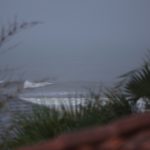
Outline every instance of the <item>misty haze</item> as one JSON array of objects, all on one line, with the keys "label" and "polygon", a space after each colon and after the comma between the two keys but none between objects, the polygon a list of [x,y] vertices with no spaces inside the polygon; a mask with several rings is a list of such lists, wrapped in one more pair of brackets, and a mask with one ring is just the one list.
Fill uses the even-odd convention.
[{"label": "misty haze", "polygon": [[0,2],[0,26],[6,25],[13,21],[14,16],[17,16],[18,21],[40,21],[42,24],[22,32],[18,34],[9,41],[9,45],[20,43],[15,49],[1,57],[0,62],[2,66],[16,67],[20,67],[25,73],[23,78],[25,79],[32,80],[41,79],[45,77],[55,78],[60,81],[98,81],[106,83],[111,83],[116,80],[118,76],[136,67],[141,63],[140,61],[147,49],[150,48],[150,41],[149,43],[150,35],[150,22],[149,17],[150,11],[149,7],[150,3],[148,0],[140,1],[129,0],[125,1],[116,0],[110,1],[109,0],[95,1],[86,0],[80,1],[79,0],[73,1],[62,1],[56,0],[44,1],[28,0],[24,1],[16,0],[11,1],[7,0]]},{"label": "misty haze", "polygon": [[150,0],[21,0],[0,0],[0,149],[7,150],[18,147],[28,145],[57,136],[60,134],[76,130],[85,127],[101,125],[108,123],[114,120],[131,114],[142,113],[150,109],[150,16]]}]

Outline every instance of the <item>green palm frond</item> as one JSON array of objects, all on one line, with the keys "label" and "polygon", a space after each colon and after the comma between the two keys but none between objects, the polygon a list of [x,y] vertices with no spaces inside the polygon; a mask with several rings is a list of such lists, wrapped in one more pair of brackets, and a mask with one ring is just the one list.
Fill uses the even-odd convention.
[{"label": "green palm frond", "polygon": [[150,98],[150,68],[149,64],[144,64],[146,65],[143,65],[142,69],[132,75],[132,76],[128,83],[126,84],[125,88],[127,92],[132,98],[132,99],[136,100],[141,97],[145,97]]},{"label": "green palm frond", "polygon": [[130,71],[118,77],[122,80],[117,84],[116,88],[117,87],[122,88],[124,92],[131,101],[132,99],[132,102],[136,103],[136,101],[140,98],[146,98],[150,99],[150,51],[148,51],[148,52],[144,60],[143,59],[143,64],[138,68]]}]

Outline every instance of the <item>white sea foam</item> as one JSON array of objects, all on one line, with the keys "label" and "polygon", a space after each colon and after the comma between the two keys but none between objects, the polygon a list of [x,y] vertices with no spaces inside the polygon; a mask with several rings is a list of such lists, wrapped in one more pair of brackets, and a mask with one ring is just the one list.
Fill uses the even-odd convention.
[{"label": "white sea foam", "polygon": [[[81,105],[81,106],[85,106],[87,104],[88,100],[90,100],[94,102],[94,98],[93,100],[91,99],[86,98],[88,97],[69,97],[71,98],[65,97],[41,97],[39,98],[35,97],[37,98],[29,97],[24,97],[20,96],[20,99],[26,101],[30,102],[35,104],[42,105],[52,108],[54,107],[60,109],[62,105],[68,108],[71,107],[75,107]],[[105,97],[100,99],[102,105],[105,105],[108,101],[109,99]]]},{"label": "white sea foam", "polygon": [[66,107],[69,107],[70,105],[74,107],[75,106],[81,105],[85,105],[86,103],[86,98],[59,98],[61,97],[57,98],[43,98],[45,97],[41,98],[32,98],[20,97],[20,99],[26,101],[36,104],[47,106],[51,108],[53,107],[57,108],[61,108],[62,105]]},{"label": "white sea foam", "polygon": [[22,87],[27,88],[36,88],[45,86],[53,84],[54,83],[44,82],[32,82],[27,80],[24,82],[24,86]]}]

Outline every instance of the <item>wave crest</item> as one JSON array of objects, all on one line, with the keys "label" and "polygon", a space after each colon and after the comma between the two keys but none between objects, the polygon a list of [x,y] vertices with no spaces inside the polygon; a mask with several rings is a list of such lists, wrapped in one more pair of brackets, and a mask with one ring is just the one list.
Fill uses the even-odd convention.
[{"label": "wave crest", "polygon": [[32,82],[27,80],[24,82],[24,86],[22,87],[27,88],[36,88],[46,86],[53,84],[54,83],[46,82]]}]

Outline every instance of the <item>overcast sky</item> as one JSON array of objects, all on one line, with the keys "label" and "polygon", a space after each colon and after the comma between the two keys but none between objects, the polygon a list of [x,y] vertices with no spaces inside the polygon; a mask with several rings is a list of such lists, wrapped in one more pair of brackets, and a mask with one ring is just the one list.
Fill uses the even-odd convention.
[{"label": "overcast sky", "polygon": [[0,0],[0,25],[6,25],[13,20],[14,16],[18,16],[18,21],[42,21],[43,23],[31,29],[29,29],[18,34],[10,41],[7,46],[12,44],[20,43],[14,50],[0,57],[0,65],[7,65],[11,67],[22,67],[26,71],[25,78],[32,79],[42,78],[48,76],[53,77],[58,77],[59,80],[64,81],[73,81],[80,80],[95,81],[112,82],[121,74],[140,65],[147,49],[150,48],[150,0]]}]

